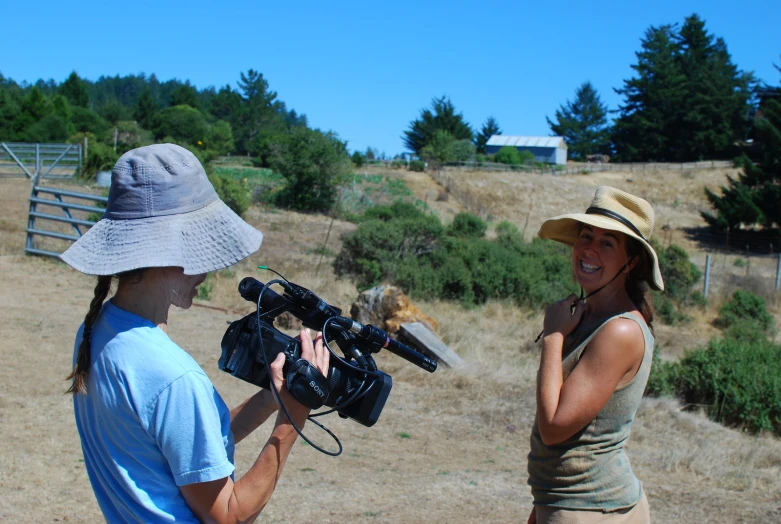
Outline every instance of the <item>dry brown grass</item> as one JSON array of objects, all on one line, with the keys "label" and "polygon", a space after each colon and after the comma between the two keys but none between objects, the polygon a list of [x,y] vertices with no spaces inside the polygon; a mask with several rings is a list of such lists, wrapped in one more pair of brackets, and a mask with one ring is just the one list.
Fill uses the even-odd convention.
[{"label": "dry brown grass", "polygon": [[[389,354],[379,353],[377,363],[394,377],[394,389],[378,424],[371,429],[330,416],[326,422],[345,443],[345,454],[335,460],[316,453],[311,447],[298,443],[263,518],[265,522],[340,522],[381,523],[410,522],[516,522],[525,520],[530,502],[525,473],[529,430],[534,414],[534,380],[538,355],[531,342],[541,324],[541,316],[499,301],[469,310],[450,303],[434,301],[417,304],[441,323],[440,336],[467,361],[466,369],[426,373]],[[22,256],[28,182],[0,179],[0,270],[5,277],[0,307],[4,321],[0,326],[0,493],[0,520],[11,522],[102,521],[85,473],[64,378],[70,368],[73,335],[90,301],[93,281],[56,261]],[[648,494],[655,522],[776,522],[780,519],[778,494],[781,490],[781,444],[775,437],[754,437],[713,424],[700,414],[682,411],[676,402],[644,399],[629,444],[630,459]],[[329,301],[347,309],[358,292],[351,283],[336,279],[326,258],[317,277],[313,271],[320,257],[314,251],[324,240],[330,220],[318,215],[305,215],[252,208],[247,219],[266,233],[260,254],[216,276],[210,301],[201,303],[229,311],[201,308],[172,312],[170,336],[188,350],[204,368],[230,406],[250,395],[254,388],[216,370],[219,343],[227,322],[252,309],[234,290],[245,274],[267,281],[272,275],[253,269],[259,264],[271,265],[288,278],[311,287]],[[658,328],[658,340],[674,352],[705,341],[716,332],[708,322],[715,314],[711,306],[683,328]],[[263,427],[239,446],[236,457],[239,476],[251,465],[269,432]],[[328,248],[337,253],[340,235],[355,226],[336,221]],[[439,191],[438,185],[421,177],[416,186],[424,191]],[[441,203],[443,215],[459,210],[453,198]],[[333,445],[310,425],[306,432],[323,445]],[[573,184],[585,176],[555,180]],[[579,191],[589,200],[591,187]]]}]

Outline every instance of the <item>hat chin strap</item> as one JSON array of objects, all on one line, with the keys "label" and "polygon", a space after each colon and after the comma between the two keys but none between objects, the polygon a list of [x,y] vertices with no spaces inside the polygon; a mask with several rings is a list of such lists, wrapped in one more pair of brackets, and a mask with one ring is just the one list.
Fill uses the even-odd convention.
[{"label": "hat chin strap", "polygon": [[627,262],[616,274],[612,279],[605,284],[594,291],[585,296],[582,286],[581,287],[580,300],[584,301],[589,298],[601,291],[609,285],[619,277],[624,271],[624,270],[628,268],[629,263]]},{"label": "hat chin strap", "polygon": [[[578,300],[584,301],[589,298],[593,296],[604,289],[618,278],[630,264],[627,262],[616,274],[612,279],[602,286],[587,295],[586,296],[584,290],[581,285],[580,299]],[[544,330],[539,333],[535,340],[535,344],[540,340],[544,333]],[[576,306],[577,301],[574,301],[571,307],[571,314],[574,314],[574,310]],[[577,329],[584,318],[582,316],[580,320],[574,329]]]}]

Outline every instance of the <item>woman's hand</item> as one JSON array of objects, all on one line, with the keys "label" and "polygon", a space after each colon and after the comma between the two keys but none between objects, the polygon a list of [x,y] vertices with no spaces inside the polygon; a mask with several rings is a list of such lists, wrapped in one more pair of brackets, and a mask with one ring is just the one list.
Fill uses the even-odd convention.
[{"label": "woman's hand", "polygon": [[559,334],[564,337],[571,333],[579,323],[585,311],[586,306],[585,301],[580,299],[577,295],[571,294],[570,296],[551,305],[546,310],[544,321],[544,336]]},{"label": "woman's hand", "polygon": [[527,524],[537,524],[536,512],[535,509],[537,509],[533,506],[529,517],[527,521]]},{"label": "woman's hand", "polygon": [[[323,342],[322,333],[318,332],[313,342],[309,329],[305,329],[300,331],[301,349],[301,357],[311,363],[322,374],[327,377],[329,368],[330,358],[330,354],[324,346]],[[274,361],[271,365],[271,371],[272,379],[280,398],[293,416],[292,407],[297,412],[305,413],[304,418],[308,415],[309,409],[294,399],[287,390],[285,383],[285,379],[283,369],[285,362],[285,354],[279,353]]]}]

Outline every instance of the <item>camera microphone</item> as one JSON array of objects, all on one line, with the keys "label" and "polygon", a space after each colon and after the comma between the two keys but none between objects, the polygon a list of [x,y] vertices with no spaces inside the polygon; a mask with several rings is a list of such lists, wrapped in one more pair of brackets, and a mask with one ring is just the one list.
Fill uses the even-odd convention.
[{"label": "camera microphone", "polygon": [[376,346],[377,350],[382,349],[386,349],[396,355],[428,372],[433,373],[437,368],[437,362],[422,354],[390,338],[387,333],[383,330],[371,325],[364,325],[351,319],[344,317],[339,317],[336,321],[343,327],[356,335],[360,340]]}]

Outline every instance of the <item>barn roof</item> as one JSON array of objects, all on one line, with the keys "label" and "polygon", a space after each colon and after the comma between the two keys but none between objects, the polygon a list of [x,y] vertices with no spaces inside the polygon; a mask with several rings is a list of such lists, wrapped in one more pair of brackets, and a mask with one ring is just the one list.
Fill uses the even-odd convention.
[{"label": "barn roof", "polygon": [[487,142],[488,146],[538,147],[557,148],[567,149],[566,143],[562,137],[556,136],[538,137],[540,136],[516,136],[494,135]]}]

